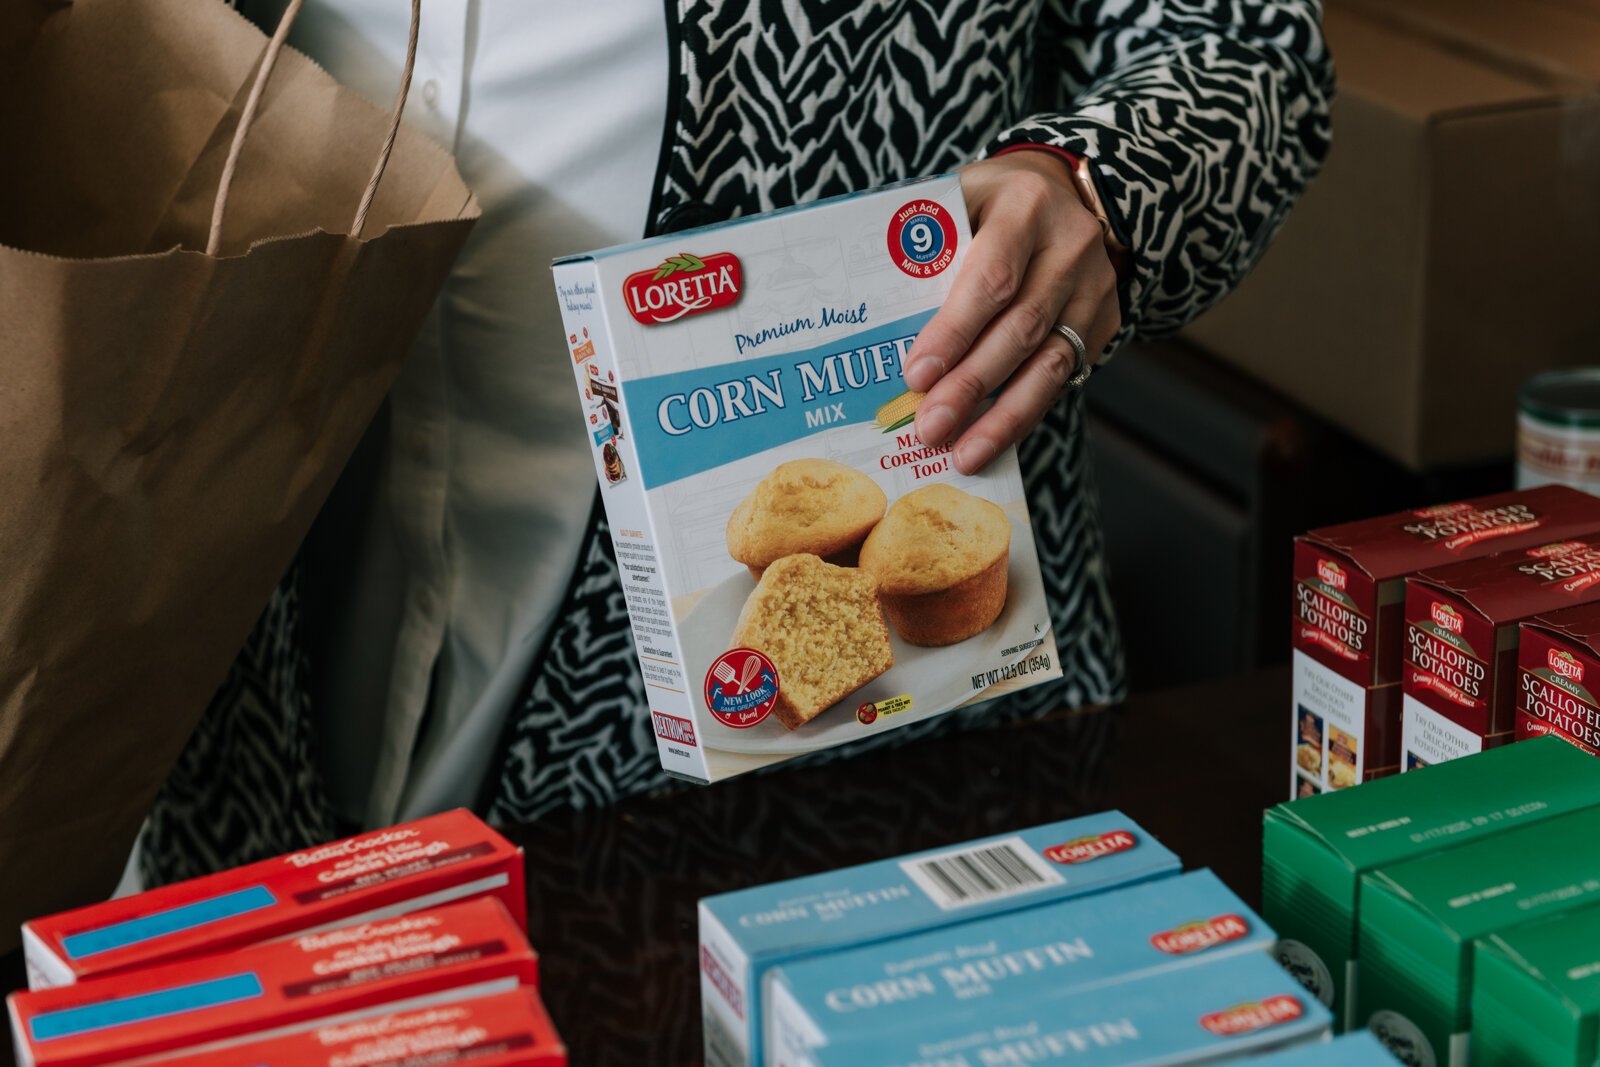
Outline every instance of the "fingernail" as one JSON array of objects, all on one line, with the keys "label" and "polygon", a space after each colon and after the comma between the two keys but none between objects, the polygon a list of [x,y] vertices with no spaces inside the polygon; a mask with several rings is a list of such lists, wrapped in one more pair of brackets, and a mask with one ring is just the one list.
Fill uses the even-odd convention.
[{"label": "fingernail", "polygon": [[941,444],[954,428],[956,420],[954,412],[947,406],[939,405],[918,414],[917,425],[919,435],[924,443],[934,445]]},{"label": "fingernail", "polygon": [[937,357],[927,356],[921,358],[906,369],[904,379],[906,385],[911,391],[926,392],[937,382],[944,372],[944,362]]},{"label": "fingernail", "polygon": [[957,448],[955,457],[958,470],[963,474],[972,474],[979,470],[993,458],[996,452],[996,447],[989,439],[979,437],[965,442]]}]

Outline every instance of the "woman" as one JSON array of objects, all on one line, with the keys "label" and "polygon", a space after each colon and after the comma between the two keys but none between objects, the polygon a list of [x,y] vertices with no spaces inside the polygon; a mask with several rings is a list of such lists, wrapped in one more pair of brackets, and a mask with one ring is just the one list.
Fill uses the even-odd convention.
[{"label": "woman", "polygon": [[[907,384],[930,391],[917,420],[926,443],[953,443],[956,466],[970,472],[1019,439],[1065,678],[992,707],[988,719],[1118,700],[1125,686],[1082,435],[1081,376],[1127,337],[1174,331],[1227,292],[1257,258],[1327,150],[1331,74],[1316,0],[1003,0],[735,3],[725,0],[631,0],[559,5],[430,0],[407,117],[454,150],[485,213],[389,403],[308,543],[300,573],[285,581],[153,813],[145,844],[149,875],[167,879],[465,802],[514,822],[663,785],[608,538],[596,509],[586,443],[571,428],[570,376],[545,266],[552,256],[960,167],[976,236],[949,303],[924,330],[906,364]],[[386,100],[396,83],[406,7],[391,0],[312,0],[294,40],[347,84]],[[973,423],[976,401],[997,388],[997,403]]]}]

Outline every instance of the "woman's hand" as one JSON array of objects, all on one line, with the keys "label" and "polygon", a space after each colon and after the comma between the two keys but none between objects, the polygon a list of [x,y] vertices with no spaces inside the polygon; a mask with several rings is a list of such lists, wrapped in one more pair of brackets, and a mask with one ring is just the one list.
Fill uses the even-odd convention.
[{"label": "woman's hand", "polygon": [[[961,169],[961,180],[975,235],[946,302],[921,331],[906,360],[904,378],[908,388],[928,394],[919,407],[915,423],[922,442],[933,447],[954,441],[953,462],[962,474],[972,474],[1031,430],[1058,398],[1076,366],[1070,342],[1052,328],[1061,322],[1079,333],[1091,360],[1096,359],[1121,326],[1115,276],[1098,222],[1078,198],[1067,163],[1049,152],[1028,150],[979,161]],[[984,398],[1003,385],[993,405],[973,422],[973,417]]]}]

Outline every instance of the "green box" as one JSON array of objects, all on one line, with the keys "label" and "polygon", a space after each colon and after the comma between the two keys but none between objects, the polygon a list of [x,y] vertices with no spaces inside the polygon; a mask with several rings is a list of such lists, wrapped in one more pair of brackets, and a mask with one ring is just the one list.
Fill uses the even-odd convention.
[{"label": "green box", "polygon": [[1475,941],[1600,901],[1600,809],[1591,809],[1555,818],[1363,875],[1358,944],[1361,971],[1356,993],[1358,1017],[1404,1061],[1420,1065],[1465,1067],[1470,1029]]},{"label": "green box", "polygon": [[1588,907],[1551,920],[1539,922],[1479,940],[1475,952],[1475,975],[1472,996],[1472,1056],[1477,1063],[1525,1065],[1529,1067],[1591,1067],[1600,1055],[1600,907]]},{"label": "green box", "polygon": [[1600,804],[1600,761],[1555,738],[1539,738],[1334,792],[1285,803],[1267,810],[1264,828],[1263,917],[1280,935],[1279,960],[1332,1009],[1339,1029],[1349,1028],[1355,1019],[1349,990],[1355,987],[1361,874],[1548,818]]}]

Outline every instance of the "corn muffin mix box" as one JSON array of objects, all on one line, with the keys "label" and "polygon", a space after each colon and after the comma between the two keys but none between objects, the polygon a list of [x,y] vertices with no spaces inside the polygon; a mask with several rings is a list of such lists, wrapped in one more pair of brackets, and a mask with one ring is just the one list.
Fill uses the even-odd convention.
[{"label": "corn muffin mix box", "polygon": [[979,1017],[998,1006],[1040,1002],[1244,952],[1266,952],[1275,940],[1272,931],[1209,870],[953,926],[781,966],[766,974],[767,1063],[776,1067],[811,1067],[813,1050],[900,1033],[914,1033],[933,1022]]},{"label": "corn muffin mix box", "polygon": [[1383,1067],[1389,1065],[1396,1067],[1399,1063],[1372,1033],[1364,1030],[1343,1035],[1328,1041],[1312,1042],[1274,1053],[1263,1054],[1248,1061],[1250,1067]]},{"label": "corn muffin mix box", "polygon": [[743,1067],[764,1064],[767,974],[770,968],[825,953],[879,942],[1178,873],[1179,859],[1124,814],[1112,811],[915,854],[705,898],[699,906],[702,1005],[707,1067]]},{"label": "corn muffin mix box", "polygon": [[1400,686],[1404,646],[1404,579],[1417,571],[1509,549],[1533,546],[1600,530],[1600,500],[1565,486],[1547,486],[1424,508],[1313,530],[1296,540],[1294,562],[1291,796],[1313,795],[1398,771],[1400,763],[1401,703]]},{"label": "corn muffin mix box", "polygon": [[165,1067],[456,1067],[567,1067],[567,1053],[534,988],[522,989],[431,1006],[323,1024],[306,1031],[251,1040],[236,1045],[162,1058]]},{"label": "corn muffin mix box", "polygon": [[1358,1016],[1402,1061],[1424,1067],[1463,1067],[1469,1062],[1475,941],[1600,901],[1600,851],[1591,846],[1600,831],[1600,809],[1587,809],[1363,875],[1359,949],[1362,970],[1357,987]]},{"label": "corn muffin mix box", "polygon": [[526,912],[522,852],[469,812],[456,810],[220,873],[30,921],[22,931],[30,988],[41,989],[335,925],[385,918],[473,896],[496,896],[521,925]]},{"label": "corn muffin mix box", "polygon": [[252,945],[225,954],[189,959],[56,988],[13,994],[8,1000],[19,1067],[88,1067],[225,1046],[261,1036],[264,1031],[290,1032],[311,1029],[320,1023],[437,1005],[537,984],[537,960],[516,922],[497,899],[479,898],[445,907]]},{"label": "corn muffin mix box", "polygon": [[1587,907],[1563,916],[1492,935],[1477,941],[1474,958],[1471,1053],[1475,1064],[1513,1064],[1526,1067],[1590,1067],[1600,1060],[1600,907]]},{"label": "corn muffin mix box", "polygon": [[1141,1067],[1222,1062],[1326,1037],[1331,1021],[1329,1011],[1262,952],[1217,959],[1198,968],[1163,972],[1131,982],[1089,989],[1045,1004],[997,1005],[979,1021],[963,1018],[930,1022],[916,1031],[814,1050],[818,1067],[994,1067],[1057,1063],[1074,1067]]},{"label": "corn muffin mix box", "polygon": [[1559,737],[1593,755],[1600,755],[1600,701],[1591,688],[1600,682],[1600,604],[1589,604],[1542,616],[1522,624],[1519,642],[1516,733],[1517,740],[1548,734]]},{"label": "corn muffin mix box", "polygon": [[1365,907],[1362,873],[1600,804],[1600,765],[1570,746],[1548,738],[1504,747],[1402,776],[1384,778],[1357,789],[1298,800],[1268,809],[1264,821],[1263,916],[1279,935],[1278,956],[1282,962],[1347,1025],[1355,1023],[1352,992],[1357,986],[1357,926]]},{"label": "corn muffin mix box", "polygon": [[663,766],[671,773],[704,782],[880,733],[1061,675],[1016,453],[1008,449],[976,477],[957,474],[949,448],[923,446],[912,420],[919,398],[902,384],[902,365],[918,332],[945,299],[971,240],[960,183],[946,175],[556,261],[555,283]]},{"label": "corn muffin mix box", "polygon": [[1421,572],[1407,579],[1405,660],[1403,678],[1402,772],[1451,759],[1511,741],[1514,736],[1519,623],[1534,616],[1600,600],[1600,536],[1589,535]]}]

